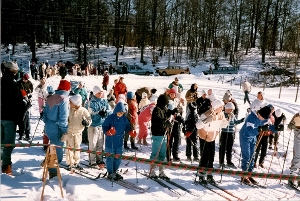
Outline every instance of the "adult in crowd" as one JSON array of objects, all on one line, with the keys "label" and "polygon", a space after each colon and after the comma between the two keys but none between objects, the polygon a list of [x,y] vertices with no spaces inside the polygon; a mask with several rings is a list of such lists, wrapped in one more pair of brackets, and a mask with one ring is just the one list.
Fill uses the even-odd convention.
[{"label": "adult in crowd", "polygon": [[[14,78],[17,73],[19,69],[18,65],[13,62],[5,61],[1,67],[2,76],[1,79],[1,94],[6,97],[1,99],[1,140],[2,144],[8,144],[15,145],[16,130],[16,126],[18,121],[23,118],[23,114],[20,112],[23,105],[26,105],[26,102],[24,102],[20,91],[16,82]],[[3,146],[2,161],[2,173],[12,175],[12,164],[11,157],[14,146]]]},{"label": "adult in crowd", "polygon": [[286,117],[284,113],[279,109],[276,110],[276,111],[272,113],[272,114],[274,118],[274,124],[271,128],[273,132],[274,133],[269,136],[269,149],[272,149],[272,145],[274,144],[274,150],[277,151],[277,147],[279,135],[280,132],[284,131],[284,123],[286,119]]},{"label": "adult in crowd", "polygon": [[39,78],[41,79],[46,76],[45,75],[46,66],[44,62],[42,62],[39,66],[38,72],[39,70],[38,75],[39,73]]},{"label": "adult in crowd", "polygon": [[[300,116],[299,112],[295,114],[291,120],[288,125],[288,129],[291,133],[293,130],[294,136],[293,153],[293,157],[291,163],[290,170],[290,174],[295,176],[299,176],[300,174]],[[289,180],[288,183],[292,186],[299,187],[300,185],[300,181],[294,180]]]},{"label": "adult in crowd", "polygon": [[188,114],[189,109],[188,104],[192,102],[196,102],[196,101],[198,98],[198,93],[197,91],[198,87],[196,83],[192,84],[190,89],[186,92],[185,97],[187,106],[186,109],[187,116]]},{"label": "adult in crowd", "polygon": [[[252,156],[253,156],[255,150],[255,146],[257,141],[257,136],[260,132],[269,130],[269,125],[265,124],[268,120],[271,113],[271,108],[267,106],[264,107],[257,111],[252,111],[246,119],[239,133],[240,135],[240,142],[242,158],[242,163],[241,167],[243,171],[245,171],[252,172],[254,167],[254,161]],[[257,181],[252,178],[253,177],[244,176],[241,178],[241,182],[248,184],[257,184]]]},{"label": "adult in crowd", "polygon": [[179,80],[176,76],[173,82],[169,84],[168,88],[170,89],[175,88],[176,89],[176,93],[179,94],[183,91],[183,87],[179,82]]},{"label": "adult in crowd", "polygon": [[142,94],[145,93],[146,93],[148,99],[150,98],[151,94],[151,89],[148,87],[143,87],[138,89],[137,89],[135,93],[137,104],[139,105],[140,102],[142,98]]},{"label": "adult in crowd", "polygon": [[204,90],[201,91],[201,96],[196,100],[197,108],[197,114],[200,115],[207,111],[211,108],[211,102],[207,97],[207,92]]},{"label": "adult in crowd", "polygon": [[37,68],[35,64],[35,62],[32,62],[30,66],[31,75],[34,80],[37,80]]},{"label": "adult in crowd", "polygon": [[107,100],[112,110],[113,110],[116,104],[116,98],[114,94],[114,90],[112,89],[110,89],[108,94],[107,95]]},{"label": "adult in crowd", "polygon": [[251,85],[246,78],[242,84],[242,89],[244,93],[244,105],[246,102],[246,100],[249,104],[250,106],[251,103],[249,99],[249,94],[251,91]]},{"label": "adult in crowd", "polygon": [[126,95],[127,93],[127,87],[125,83],[124,82],[124,77],[121,76],[119,79],[118,83],[115,85],[114,90],[115,95],[117,100],[118,100],[118,96],[121,94],[122,94]]},{"label": "adult in crowd", "polygon": [[106,69],[104,72],[102,84],[102,88],[107,91],[107,87],[109,83],[109,77],[108,72]]},{"label": "adult in crowd", "polygon": [[[200,115],[199,119],[196,125],[200,142],[200,150],[201,158],[199,164],[199,168],[202,167],[213,168],[214,159],[215,153],[215,140],[221,129],[227,127],[229,122],[225,117],[223,110],[224,102],[218,99],[214,99],[211,104],[211,109]],[[204,184],[211,183],[216,183],[211,173],[208,173],[205,179],[205,172],[196,172],[200,182]]]},{"label": "adult in crowd", "polygon": [[[66,80],[60,80],[59,86],[53,95],[47,98],[47,99],[43,114],[43,118],[45,125],[45,132],[50,140],[51,144],[54,144],[62,147],[64,143],[60,140],[63,134],[67,133],[68,127],[69,104],[69,99],[68,97],[71,86],[70,82]],[[60,148],[56,148],[56,152],[58,161],[58,163],[61,163],[63,158],[63,150]],[[56,168],[49,168],[49,179],[53,178],[53,177],[57,176],[57,172]]]},{"label": "adult in crowd", "polygon": [[265,99],[264,96],[265,96],[264,92],[260,91],[257,94],[257,98],[254,100],[250,106],[250,109],[253,111],[257,111],[264,107],[268,105],[268,103]]},{"label": "adult in crowd", "polygon": [[234,107],[233,114],[234,114],[236,118],[238,118],[239,110],[238,105],[235,99],[233,99],[231,92],[228,90],[227,90],[224,95],[223,97],[223,101],[225,105],[229,102],[233,103]]},{"label": "adult in crowd", "polygon": [[[26,107],[23,107],[23,111],[24,117],[18,122],[19,132],[19,140],[22,140],[24,135],[25,135],[24,141],[25,140],[29,140],[30,136],[30,129],[31,131],[30,122],[30,118],[29,109],[31,105],[28,104]],[[31,104],[31,100],[33,89],[33,85],[29,79],[29,75],[27,74],[28,73],[24,74],[23,78],[17,82],[19,89],[22,91],[23,97],[27,99],[26,101],[30,102]]]},{"label": "adult in crowd", "polygon": [[82,98],[82,106],[84,106],[88,98],[88,95],[86,90],[84,86],[86,84],[82,81],[81,82],[80,80],[78,85],[74,90],[74,94],[79,94]]},{"label": "adult in crowd", "polygon": [[[104,135],[102,127],[102,125],[106,117],[111,114],[110,106],[109,105],[106,98],[103,97],[104,90],[99,86],[94,86],[93,89],[93,95],[90,101],[86,104],[87,108],[91,115],[92,121],[92,123],[88,129],[88,133],[89,149],[93,151],[98,151],[102,152],[103,151],[104,139]],[[89,164],[92,166],[98,166],[101,168],[103,168],[105,164],[103,160],[103,155],[99,155],[94,153],[90,153],[89,156]]]}]

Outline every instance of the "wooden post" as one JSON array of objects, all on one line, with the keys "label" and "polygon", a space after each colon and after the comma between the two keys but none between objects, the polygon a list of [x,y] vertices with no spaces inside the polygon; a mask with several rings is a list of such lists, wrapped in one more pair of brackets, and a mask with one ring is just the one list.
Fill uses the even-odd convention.
[{"label": "wooden post", "polygon": [[282,79],[281,77],[280,87],[279,96],[279,100],[281,96],[282,84]]},{"label": "wooden post", "polygon": [[64,198],[62,188],[62,182],[61,177],[60,170],[59,166],[56,152],[56,148],[54,144],[51,144],[48,148],[46,154],[46,156],[44,162],[44,168],[42,180],[43,182],[43,187],[41,197],[41,199],[39,200],[43,201],[44,195],[44,191],[46,183],[46,179],[48,175],[48,168],[56,168],[57,172],[57,176],[60,186],[61,194],[62,198]]},{"label": "wooden post", "polygon": [[299,89],[299,78],[297,78],[297,82],[298,82],[297,86],[297,90],[296,95],[295,102],[297,102],[297,98]]}]

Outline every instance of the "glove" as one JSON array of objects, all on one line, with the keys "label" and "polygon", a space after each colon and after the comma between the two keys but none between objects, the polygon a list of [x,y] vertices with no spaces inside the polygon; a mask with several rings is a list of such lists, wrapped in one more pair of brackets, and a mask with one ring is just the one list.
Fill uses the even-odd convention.
[{"label": "glove", "polygon": [[189,136],[193,133],[191,131],[187,131],[185,134],[186,137],[191,137]]},{"label": "glove", "polygon": [[116,131],[114,127],[111,127],[106,133],[108,136],[112,136],[116,134]]},{"label": "glove", "polygon": [[107,113],[105,110],[100,110],[98,114],[102,117],[105,117]]},{"label": "glove", "polygon": [[28,98],[29,100],[32,96],[30,93],[28,96]]},{"label": "glove", "polygon": [[171,128],[173,126],[172,123],[168,120],[165,121],[165,125],[167,128]]},{"label": "glove", "polygon": [[178,113],[178,109],[176,108],[175,107],[172,111],[172,115],[176,115],[174,114]]},{"label": "glove", "polygon": [[243,118],[239,121],[244,122],[245,118]]},{"label": "glove", "polygon": [[284,130],[284,126],[285,125],[281,124],[279,125],[274,129],[277,131],[283,131]]},{"label": "glove", "polygon": [[184,120],[181,116],[177,115],[175,119],[178,123],[183,123],[184,121]]},{"label": "glove", "polygon": [[131,130],[130,132],[129,130],[129,135],[133,138],[135,138],[137,136],[137,132],[135,130]]},{"label": "glove", "polygon": [[269,129],[269,125],[265,124],[267,125],[259,126],[258,127],[258,131],[260,132],[264,131],[268,131]]},{"label": "glove", "polygon": [[89,125],[89,122],[85,119],[82,120],[82,125],[86,127],[90,126]]},{"label": "glove", "polygon": [[43,110],[40,114],[40,119],[44,118],[43,117]]}]

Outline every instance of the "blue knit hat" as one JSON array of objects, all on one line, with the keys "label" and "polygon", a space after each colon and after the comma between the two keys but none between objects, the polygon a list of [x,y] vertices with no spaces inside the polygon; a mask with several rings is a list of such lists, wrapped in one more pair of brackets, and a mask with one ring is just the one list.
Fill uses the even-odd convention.
[{"label": "blue knit hat", "polygon": [[47,86],[47,90],[48,94],[53,94],[54,92],[54,90],[52,86]]},{"label": "blue knit hat", "polygon": [[130,92],[127,93],[127,99],[133,99],[134,97],[134,93],[130,91]]}]

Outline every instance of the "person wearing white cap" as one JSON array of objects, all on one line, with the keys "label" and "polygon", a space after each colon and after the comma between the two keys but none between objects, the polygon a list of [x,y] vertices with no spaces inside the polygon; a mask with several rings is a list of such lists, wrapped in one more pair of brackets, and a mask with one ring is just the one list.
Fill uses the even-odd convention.
[{"label": "person wearing white cap", "polygon": [[[75,95],[74,95],[69,98],[70,102],[70,108],[68,120],[68,129],[66,134],[62,137],[62,141],[66,140],[66,146],[71,148],[80,149],[80,147],[82,140],[82,133],[85,127],[87,127],[91,125],[92,121],[91,116],[87,109],[83,107],[82,106],[82,100],[81,95],[77,94]],[[65,150],[66,158],[66,163],[69,167],[70,171],[73,168],[78,169],[82,169],[79,165],[80,159],[80,152],[67,149]]]},{"label": "person wearing white cap", "polygon": [[200,115],[207,111],[211,108],[211,102],[207,97],[207,92],[204,90],[201,91],[201,95],[196,101],[197,107],[197,111],[198,115]]},{"label": "person wearing white cap", "polygon": [[[291,133],[293,130],[294,134],[293,155],[292,162],[291,160],[290,173],[292,175],[299,176],[300,172],[300,112],[297,112],[292,118],[288,125],[288,129]],[[300,181],[294,180],[290,180],[289,179],[288,184],[295,187],[299,187],[300,185]]]},{"label": "person wearing white cap", "polygon": [[228,102],[225,106],[225,118],[229,119],[229,124],[226,128],[222,128],[222,130],[220,138],[219,159],[220,167],[224,169],[224,160],[225,154],[226,152],[226,156],[227,166],[230,167],[235,168],[235,166],[232,161],[232,149],[234,141],[235,135],[235,125],[242,123],[244,120],[244,118],[237,120],[237,119],[233,112],[235,108],[234,104],[232,102]]},{"label": "person wearing white cap", "polygon": [[[199,167],[213,168],[214,159],[215,151],[215,140],[221,128],[227,127],[229,122],[225,117],[223,111],[224,101],[217,99],[213,100],[211,105],[211,109],[202,114],[197,122],[196,126],[198,130],[198,134],[200,141],[201,161],[200,159]],[[205,178],[205,173],[201,172],[196,172],[199,179],[199,182],[203,184],[207,184],[207,182],[216,183],[211,174],[207,174],[207,181]]]},{"label": "person wearing white cap", "polygon": [[[280,132],[284,130],[284,122],[286,119],[286,117],[284,113],[279,109],[272,113],[272,114],[274,118],[274,124],[270,126],[271,131],[272,129],[273,134],[269,136],[269,149],[272,149],[272,144],[274,144],[274,150],[277,151],[277,147],[279,135]],[[274,138],[274,143],[273,141]]]},{"label": "person wearing white cap", "polygon": [[[90,127],[88,127],[88,132],[89,150],[94,151],[98,151],[102,152],[103,151],[104,139],[104,134],[102,129],[102,125],[107,116],[111,114],[112,112],[106,98],[102,98],[104,90],[99,86],[94,86],[93,89],[93,94],[90,101],[86,105],[87,108],[91,115],[92,119],[92,123]],[[103,156],[94,153],[90,153],[89,156],[89,164],[92,166],[99,166],[100,168],[104,168],[105,163],[103,161]]]}]

